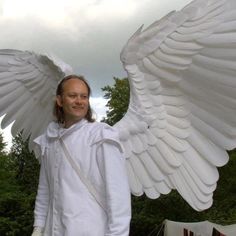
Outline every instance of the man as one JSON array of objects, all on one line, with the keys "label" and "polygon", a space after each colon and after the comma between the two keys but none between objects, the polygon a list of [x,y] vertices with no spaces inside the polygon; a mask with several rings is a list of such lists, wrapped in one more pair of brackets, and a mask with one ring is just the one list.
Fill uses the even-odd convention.
[{"label": "man", "polygon": [[[94,122],[89,102],[90,90],[89,86],[82,76],[71,75],[64,78],[58,86],[54,113],[58,121],[50,123],[46,132],[35,140],[36,145],[35,151],[41,163],[39,183],[34,212],[35,216],[33,236],[39,235],[50,236],[110,236],[114,235],[125,236],[129,235],[129,226],[131,214],[130,205],[130,191],[128,185],[125,169],[125,161],[122,155],[122,149],[116,131],[111,127],[103,123]],[[97,199],[81,179],[65,155],[71,155],[72,158],[79,167],[83,175],[93,187],[103,203],[101,205]],[[64,142],[65,148],[62,147]]]}]

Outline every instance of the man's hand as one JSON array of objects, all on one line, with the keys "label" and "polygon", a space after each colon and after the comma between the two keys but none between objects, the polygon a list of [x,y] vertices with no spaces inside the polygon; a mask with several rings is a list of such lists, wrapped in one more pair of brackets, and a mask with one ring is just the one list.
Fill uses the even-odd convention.
[{"label": "man's hand", "polygon": [[34,227],[34,228],[33,232],[31,236],[43,236],[43,228],[39,227]]}]

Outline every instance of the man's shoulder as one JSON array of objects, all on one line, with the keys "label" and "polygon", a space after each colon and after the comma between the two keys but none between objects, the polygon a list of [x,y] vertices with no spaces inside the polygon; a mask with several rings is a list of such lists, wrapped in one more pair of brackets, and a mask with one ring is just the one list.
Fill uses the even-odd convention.
[{"label": "man's shoulder", "polygon": [[90,127],[89,131],[90,139],[92,143],[98,143],[102,141],[108,140],[112,140],[118,142],[119,142],[119,135],[116,129],[113,127],[105,123],[99,122],[95,122],[91,123],[88,123],[88,124]]},{"label": "man's shoulder", "polygon": [[103,122],[93,121],[95,122],[88,122],[87,124],[87,128],[88,126],[90,130],[95,133],[98,132],[100,132],[105,129],[106,130],[108,130],[113,131],[114,129],[113,127]]}]

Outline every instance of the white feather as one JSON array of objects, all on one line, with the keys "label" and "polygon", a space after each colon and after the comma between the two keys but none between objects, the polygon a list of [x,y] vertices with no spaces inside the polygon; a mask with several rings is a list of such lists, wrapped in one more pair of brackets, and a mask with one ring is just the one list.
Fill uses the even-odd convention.
[{"label": "white feather", "polygon": [[[131,123],[135,116],[146,121],[148,127],[147,132],[142,130],[145,139],[150,132],[153,142],[147,140],[140,153],[132,156],[132,163],[138,167],[139,173],[135,170],[132,175],[133,188],[139,194],[144,191],[149,198],[158,197],[160,193],[166,194],[175,188],[195,210],[203,210],[212,206],[212,198],[219,176],[216,166],[223,166],[228,160],[228,156],[225,150],[236,147],[235,129],[236,125],[236,73],[235,69],[236,53],[236,22],[235,9],[231,9],[230,0],[195,0],[180,11],[168,15],[159,21],[157,21],[145,30],[139,29],[128,42],[121,53],[121,59],[128,74],[131,87],[130,96],[131,103],[127,115],[115,125],[120,128],[130,129],[127,124]],[[125,136],[130,140],[129,149],[135,151],[136,140],[131,137]],[[136,131],[138,136],[138,123],[136,123]],[[131,107],[133,116],[129,116]]]},{"label": "white feather", "polygon": [[24,130],[23,135],[26,139],[31,133],[30,142],[32,145],[32,140],[44,131],[47,125],[52,119],[52,108],[55,91],[58,81],[64,77],[63,68],[60,68],[56,62],[54,63],[49,57],[38,55],[32,52],[7,49],[8,50],[0,50],[0,97],[1,95],[0,103],[1,115],[6,114],[1,124],[3,128],[15,121],[12,128],[12,132],[14,135],[19,131]]}]

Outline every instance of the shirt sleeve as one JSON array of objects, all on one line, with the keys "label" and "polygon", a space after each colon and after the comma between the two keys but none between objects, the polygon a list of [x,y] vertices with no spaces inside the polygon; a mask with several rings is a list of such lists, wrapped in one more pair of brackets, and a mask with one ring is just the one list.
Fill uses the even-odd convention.
[{"label": "shirt sleeve", "polygon": [[34,216],[34,227],[44,227],[48,211],[49,195],[48,181],[47,180],[45,168],[45,164],[42,158],[41,159],[40,174],[39,178],[39,182],[37,194],[35,203]]},{"label": "shirt sleeve", "polygon": [[108,226],[106,231],[105,236],[129,236],[129,228],[131,216],[131,199],[125,165],[125,160],[120,150],[119,144],[111,140],[106,140],[98,146],[97,154],[98,162],[100,170],[103,176],[105,182],[106,194],[106,202],[108,218]]}]

